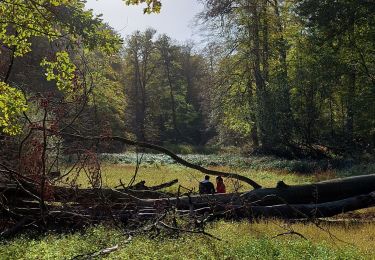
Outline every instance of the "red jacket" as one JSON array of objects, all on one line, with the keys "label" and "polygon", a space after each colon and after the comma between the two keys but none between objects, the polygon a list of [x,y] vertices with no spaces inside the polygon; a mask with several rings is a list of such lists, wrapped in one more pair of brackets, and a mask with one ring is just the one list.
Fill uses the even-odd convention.
[{"label": "red jacket", "polygon": [[223,182],[219,182],[217,183],[216,192],[219,193],[226,193],[226,188],[224,183]]}]

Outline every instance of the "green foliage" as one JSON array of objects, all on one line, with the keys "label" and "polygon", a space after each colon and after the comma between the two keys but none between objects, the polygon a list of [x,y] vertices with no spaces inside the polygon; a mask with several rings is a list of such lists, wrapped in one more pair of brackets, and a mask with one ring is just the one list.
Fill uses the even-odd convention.
[{"label": "green foliage", "polygon": [[191,53],[185,52],[184,46],[176,44],[167,36],[163,35],[155,39],[155,30],[149,29],[143,32],[134,32],[127,40],[125,48],[124,62],[125,64],[124,81],[127,104],[126,112],[128,128],[138,140],[152,140],[158,142],[182,142],[195,144],[200,142],[203,122],[202,113],[199,105],[193,100],[199,98],[200,93],[194,92],[194,88],[201,80],[200,76],[192,75],[194,69],[203,69],[201,64],[194,68],[195,64],[187,63],[186,59],[191,60],[195,58]]},{"label": "green foliage", "polygon": [[92,48],[99,47],[107,51],[113,51],[115,44],[119,42],[119,38],[111,32],[110,28],[106,28],[99,18],[94,18],[92,12],[84,10],[84,3],[77,0],[70,1],[66,0],[40,0],[31,2],[23,0],[7,1],[0,1],[0,13],[2,18],[0,34],[0,39],[4,45],[15,49],[14,56],[22,56],[31,50],[31,43],[30,41],[32,37],[47,37],[50,42],[62,38],[70,40],[74,43],[81,40],[84,45]]},{"label": "green foliage", "polygon": [[186,155],[191,154],[203,154],[207,155],[212,154],[216,154],[220,152],[220,148],[216,146],[212,146],[206,145],[199,146],[187,144],[166,143],[162,146],[173,152],[178,154],[182,154]]},{"label": "green foliage", "polygon": [[[56,82],[57,88],[66,94],[70,92],[75,88],[76,94],[81,91],[77,88],[79,79],[76,73],[77,67],[73,62],[72,53],[77,53],[80,51],[98,50],[108,55],[117,51],[121,42],[119,37],[98,18],[93,16],[92,11],[84,11],[84,2],[76,0],[72,1],[62,0],[45,0],[29,1],[21,0],[7,1],[0,1],[0,14],[1,18],[0,29],[0,41],[3,47],[11,53],[12,59],[11,63],[13,63],[13,58],[19,58],[27,54],[37,47],[31,45],[38,39],[42,39],[50,43],[50,45],[57,44],[60,48],[55,48],[51,51],[57,59],[50,61],[50,57],[44,58],[40,65],[44,67],[46,71],[45,75],[48,81],[53,80]],[[9,91],[9,93],[2,94],[2,102],[0,119],[3,132],[15,134],[19,126],[14,125],[20,113],[24,108],[20,102],[13,102],[15,98],[19,96],[12,87],[6,87],[5,82],[2,85],[3,91]],[[14,69],[10,64],[8,70]],[[28,86],[29,90],[34,86]],[[5,75],[12,71],[5,72]],[[70,49],[69,53],[65,50]],[[76,81],[74,85],[73,80]]]},{"label": "green foliage", "polygon": [[86,56],[92,70],[91,76],[92,76],[96,86],[99,86],[94,89],[89,104],[94,107],[95,107],[99,121],[104,125],[111,129],[113,135],[124,135],[125,129],[125,123],[126,119],[125,115],[126,101],[126,97],[122,80],[123,66],[120,55],[114,55],[108,56],[98,52],[95,53],[91,52]]},{"label": "green foliage", "polygon": [[0,14],[2,18],[2,21],[0,25],[0,39],[4,45],[15,48],[14,55],[17,56],[22,56],[31,50],[30,38],[36,36],[48,36],[50,40],[55,39],[61,35],[51,22],[53,19],[53,14],[47,9],[50,4],[52,8],[69,3],[71,1],[65,0],[40,0],[36,1],[31,4],[23,0],[16,0],[12,1],[0,1]]},{"label": "green foliage", "polygon": [[23,93],[17,89],[13,88],[7,84],[0,81],[0,129],[5,133],[10,135],[14,135],[20,133],[20,127],[17,123],[17,119],[23,112],[27,110],[27,107]]},{"label": "green foliage", "polygon": [[244,63],[240,62],[241,57],[234,56],[230,59],[222,60],[220,66],[221,66],[220,71],[226,73],[227,68],[233,66],[233,63],[237,64],[242,63],[233,68],[231,73],[233,75],[222,88],[226,88],[226,95],[215,102],[222,102],[223,104],[218,109],[222,110],[221,115],[223,125],[230,130],[247,137],[255,126],[256,127],[255,123],[251,119],[251,111],[254,105],[253,104],[254,100],[251,98],[251,94],[247,88],[248,82],[242,78],[246,71],[246,62]]},{"label": "green foliage", "polygon": [[306,148],[311,150],[310,154],[315,156],[313,146],[320,145],[328,156],[338,152],[364,151],[373,152],[375,145],[374,140],[375,113],[373,104],[375,99],[374,90],[375,69],[374,50],[375,23],[374,16],[375,5],[359,1],[316,1],[312,0],[282,1],[251,0],[247,1],[236,0],[229,3],[214,0],[205,2],[206,8],[202,13],[203,21],[220,34],[221,38],[217,38],[209,49],[220,51],[221,57],[209,57],[214,63],[213,70],[216,83],[211,86],[212,100],[210,105],[211,113],[219,133],[219,140],[230,140],[229,143],[240,143],[244,140],[256,147],[259,143],[263,151],[282,153],[288,156],[300,156]]},{"label": "green foliage", "polygon": [[144,13],[146,14],[155,13],[159,13],[161,9],[162,3],[161,5],[161,1],[157,0],[123,0],[125,1],[127,5],[137,5],[142,3],[146,3],[147,5],[146,9],[145,7],[144,9]]},{"label": "green foliage", "polygon": [[46,70],[46,79],[49,81],[54,79],[59,90],[67,92],[71,92],[73,89],[73,80],[75,76],[74,72],[76,71],[76,67],[71,61],[67,52],[63,51],[64,52],[58,52],[54,55],[56,55],[56,61],[48,61],[44,59],[41,64]]}]

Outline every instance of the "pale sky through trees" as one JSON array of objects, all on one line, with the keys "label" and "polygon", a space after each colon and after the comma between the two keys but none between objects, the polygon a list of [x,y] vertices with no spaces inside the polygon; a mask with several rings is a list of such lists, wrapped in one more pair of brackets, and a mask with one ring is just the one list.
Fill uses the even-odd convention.
[{"label": "pale sky through trees", "polygon": [[126,6],[124,2],[120,0],[87,0],[86,8],[93,9],[95,14],[103,14],[103,20],[121,34],[124,38],[128,35],[137,30],[143,31],[147,28],[151,27],[157,30],[158,33],[165,33],[173,39],[183,42],[192,39],[196,41],[199,40],[199,35],[192,27],[194,16],[204,7],[196,0],[163,0],[161,13],[148,15],[143,13],[144,5],[136,6]]}]

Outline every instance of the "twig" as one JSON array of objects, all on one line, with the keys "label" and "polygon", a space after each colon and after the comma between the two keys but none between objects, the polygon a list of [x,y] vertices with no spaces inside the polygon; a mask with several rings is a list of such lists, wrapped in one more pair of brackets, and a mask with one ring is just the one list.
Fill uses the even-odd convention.
[{"label": "twig", "polygon": [[282,233],[276,235],[271,238],[272,239],[282,236],[287,235],[296,235],[306,240],[308,240],[307,238],[300,233],[293,230],[292,230]]},{"label": "twig", "polygon": [[219,241],[222,241],[222,239],[211,234],[206,232],[207,231],[201,230],[190,230],[178,228],[173,227],[161,221],[159,221],[159,224],[163,227],[172,230],[180,232],[192,233],[197,234],[202,234],[210,237],[215,239]]},{"label": "twig", "polygon": [[99,251],[87,254],[84,254],[78,255],[72,258],[72,260],[75,259],[93,259],[93,258],[102,256],[107,255],[119,249],[119,247],[120,246],[116,245],[115,246],[103,249]]}]

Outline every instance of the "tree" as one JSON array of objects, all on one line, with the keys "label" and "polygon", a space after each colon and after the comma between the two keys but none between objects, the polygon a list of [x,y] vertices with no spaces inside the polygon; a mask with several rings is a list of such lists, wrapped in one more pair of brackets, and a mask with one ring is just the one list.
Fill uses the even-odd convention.
[{"label": "tree", "polygon": [[[126,112],[128,120],[128,127],[139,140],[151,140],[158,143],[167,142],[172,142],[199,143],[200,133],[199,127],[203,127],[199,117],[199,108],[198,93],[189,92],[198,81],[201,76],[196,73],[192,74],[192,66],[197,65],[194,69],[199,70],[199,63],[184,63],[184,59],[196,60],[198,57],[192,57],[190,52],[185,54],[183,47],[174,43],[167,35],[162,35],[156,39],[154,38],[155,31],[150,29],[142,33],[138,32],[134,33],[127,41],[124,53],[125,72],[124,81],[127,103]],[[191,104],[194,102],[188,98],[195,99],[195,105]]]},{"label": "tree", "polygon": [[[80,48],[87,51],[96,48],[108,53],[113,52],[117,47],[120,42],[119,37],[115,35],[107,28],[104,25],[99,18],[94,18],[91,11],[83,11],[84,4],[80,1],[68,1],[64,0],[52,1],[45,0],[35,1],[30,1],[18,0],[16,1],[1,1],[0,6],[0,13],[2,17],[0,39],[2,49],[6,50],[4,56],[9,55],[9,60],[8,65],[2,74],[3,88],[9,93],[6,95],[1,94],[2,104],[11,103],[17,103],[17,97],[23,96],[20,91],[16,86],[10,86],[8,82],[11,76],[14,63],[16,59],[25,55],[32,50],[32,40],[39,37],[59,46],[52,50],[52,55],[44,59],[41,65],[45,67],[47,75],[47,80],[55,80],[59,90],[63,92],[71,92],[74,84],[72,82],[75,76],[76,68],[71,59],[67,50],[69,48]],[[14,120],[24,111],[26,105],[24,101],[22,106],[15,107],[10,115],[7,106],[1,105],[1,123],[0,127],[9,134],[13,134],[17,133]]]},{"label": "tree", "polygon": [[223,55],[216,64],[216,83],[211,90],[215,93],[214,104],[221,103],[225,105],[215,110],[213,116],[219,124],[219,133],[232,132],[231,136],[248,139],[256,147],[259,141],[263,150],[281,155],[322,157],[329,150],[338,153],[363,150],[367,146],[369,151],[373,145],[373,109],[370,103],[373,98],[372,87],[374,83],[373,37],[374,33],[374,5],[366,1],[276,1],[211,1],[204,1],[206,8],[200,18],[222,37]]},{"label": "tree", "polygon": [[137,140],[144,141],[149,138],[146,135],[146,127],[149,123],[147,118],[148,114],[150,91],[150,86],[151,77],[153,76],[156,65],[154,61],[155,47],[152,40],[156,32],[154,29],[147,29],[144,33],[136,32],[128,38],[125,57],[126,61],[126,78],[127,82],[125,84],[128,94],[128,108],[130,112],[130,116],[132,121],[130,125],[135,127],[133,132],[136,136]]},{"label": "tree", "polygon": [[[246,115],[235,118],[228,118],[223,121],[233,126],[234,121],[238,122],[237,126],[241,125],[245,126],[242,132],[247,134],[251,133],[251,137],[254,144],[258,144],[258,137],[263,148],[270,151],[278,148],[282,145],[287,145],[291,136],[292,118],[290,100],[290,89],[287,62],[287,41],[284,30],[284,16],[288,15],[288,7],[285,3],[265,1],[205,1],[206,9],[202,15],[206,22],[213,24],[219,30],[226,39],[227,48],[230,52],[226,54],[225,63],[229,63],[232,58],[230,70],[218,81],[227,85],[227,89],[235,85],[228,82],[234,81],[242,86],[243,92],[247,93],[247,100],[237,104],[246,105],[249,111]],[[233,111],[243,111],[240,107],[232,106]],[[237,115],[229,110],[222,115]],[[237,72],[231,75],[232,70]]]},{"label": "tree", "polygon": [[[106,27],[98,17],[94,17],[91,11],[84,11],[84,2],[77,0],[72,1],[64,0],[5,0],[0,2],[0,14],[2,18],[0,25],[0,39],[2,56],[9,56],[7,64],[0,64],[2,69],[0,75],[2,92],[7,94],[0,94],[1,105],[0,108],[0,127],[2,131],[8,134],[15,134],[19,132],[19,128],[16,121],[26,108],[25,101],[21,101],[22,94],[16,86],[12,86],[8,84],[9,78],[11,75],[13,66],[16,59],[23,56],[32,50],[32,39],[38,38],[43,38],[49,42],[64,47],[53,50],[56,56],[52,55],[45,58],[52,59],[57,59],[57,63],[42,62],[47,67],[48,80],[55,80],[60,90],[69,91],[72,84],[68,83],[74,78],[74,67],[67,52],[63,49],[69,48],[73,49],[82,48],[88,50],[92,50],[96,48],[107,53],[112,53],[118,49],[118,45],[120,41],[119,37]],[[159,12],[161,7],[161,2],[156,0],[127,0],[125,4],[136,4],[147,3],[144,13]],[[55,71],[59,75],[53,75]],[[10,104],[16,104],[11,107]]]}]

